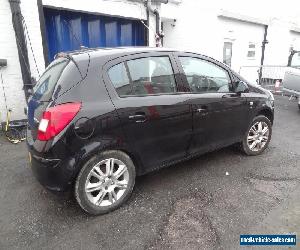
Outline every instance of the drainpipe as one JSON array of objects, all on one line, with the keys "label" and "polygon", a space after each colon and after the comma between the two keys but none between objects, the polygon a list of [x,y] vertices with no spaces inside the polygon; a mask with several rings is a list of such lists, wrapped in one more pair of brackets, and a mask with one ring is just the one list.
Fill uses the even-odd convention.
[{"label": "drainpipe", "polygon": [[[163,34],[161,33],[160,26],[160,21],[161,23],[160,15],[159,11],[157,9],[153,9],[151,5],[151,0],[147,0],[147,13],[148,13],[152,12],[155,16],[156,24],[155,36],[156,40],[156,47],[160,47],[161,43],[161,38],[162,40]],[[168,0],[152,0],[152,2],[158,3],[162,3],[167,4],[168,2]],[[148,27],[150,26],[149,21],[149,14],[147,14]]]},{"label": "drainpipe", "polygon": [[268,44],[268,40],[266,39],[267,37],[268,25],[265,25],[264,28],[264,38],[262,42],[262,49],[261,60],[259,74],[259,79],[258,83],[261,84],[262,74],[262,67],[264,64],[265,49],[265,45]]},{"label": "drainpipe", "polygon": [[[147,26],[146,27],[150,27],[150,12],[147,6],[146,5],[147,9],[146,7],[147,21]],[[147,37],[146,36],[147,40],[147,46],[149,46],[149,28],[148,28],[148,32],[146,33]]]},{"label": "drainpipe", "polygon": [[25,38],[23,25],[21,17],[20,0],[8,0],[10,7],[12,15],[12,21],[15,33],[17,47],[18,49],[18,53],[20,64],[23,83],[23,88],[25,95],[26,101],[28,100],[30,91],[28,90],[32,88],[32,86],[30,68],[29,63],[27,47]]},{"label": "drainpipe", "polygon": [[288,62],[287,66],[289,66],[290,68],[292,61],[293,57],[295,54],[300,52],[300,51],[297,51],[293,49],[291,49],[290,54],[288,58]]},{"label": "drainpipe", "polygon": [[160,29],[160,15],[157,9],[155,9],[153,13],[154,13],[156,22],[156,34],[160,36],[160,32],[161,34]]}]

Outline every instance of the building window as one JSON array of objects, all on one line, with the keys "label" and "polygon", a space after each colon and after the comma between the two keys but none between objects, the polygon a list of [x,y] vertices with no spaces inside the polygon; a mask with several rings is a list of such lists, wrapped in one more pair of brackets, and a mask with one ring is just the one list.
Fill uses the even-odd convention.
[{"label": "building window", "polygon": [[254,43],[249,43],[247,55],[248,60],[249,59],[255,59],[256,52],[255,49],[256,47]]}]

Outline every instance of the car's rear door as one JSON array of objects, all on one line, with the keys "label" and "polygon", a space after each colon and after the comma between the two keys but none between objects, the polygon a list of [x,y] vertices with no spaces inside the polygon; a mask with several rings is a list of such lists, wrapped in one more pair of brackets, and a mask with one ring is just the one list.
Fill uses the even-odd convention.
[{"label": "car's rear door", "polygon": [[125,56],[109,62],[105,65],[104,70],[108,73],[104,75],[104,79],[113,102],[115,106],[122,124],[127,142],[134,154],[138,156],[143,164],[144,172],[179,159],[185,157],[190,142],[192,130],[192,113],[188,101],[188,97],[179,91],[178,80],[178,70],[171,53],[165,52],[151,52]]},{"label": "car's rear door", "polygon": [[193,138],[190,150],[191,154],[202,151],[206,151],[223,146],[228,145],[239,140],[242,136],[246,128],[248,119],[249,109],[245,96],[234,93],[232,80],[230,71],[219,63],[212,59],[195,54],[185,53],[176,53],[176,58],[183,77],[182,81],[186,84],[186,88],[190,89],[191,96],[188,102],[192,105],[193,115]]}]

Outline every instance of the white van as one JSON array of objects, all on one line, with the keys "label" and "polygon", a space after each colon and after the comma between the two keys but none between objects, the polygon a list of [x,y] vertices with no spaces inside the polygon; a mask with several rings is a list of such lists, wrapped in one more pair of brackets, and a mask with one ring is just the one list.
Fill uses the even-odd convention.
[{"label": "white van", "polygon": [[283,81],[283,90],[284,92],[292,95],[297,97],[298,99],[298,106],[300,110],[300,62],[300,51],[295,51],[291,53],[289,60],[289,64],[284,76]]}]

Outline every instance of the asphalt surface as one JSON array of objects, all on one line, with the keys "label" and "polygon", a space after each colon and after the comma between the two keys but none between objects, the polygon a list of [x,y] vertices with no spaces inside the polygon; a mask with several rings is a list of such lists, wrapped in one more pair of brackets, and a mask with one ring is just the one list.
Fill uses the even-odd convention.
[{"label": "asphalt surface", "polygon": [[47,191],[34,179],[27,161],[26,143],[15,145],[9,143],[1,136],[0,143],[0,249],[171,249],[239,249],[239,235],[251,233],[285,233],[296,232],[300,236],[300,114],[296,102],[280,96],[276,98],[276,114],[273,130],[273,137],[269,147],[262,155],[254,157],[246,157],[233,148],[226,148],[200,157],[138,178],[134,192],[130,200],[121,208],[107,215],[92,217],[82,212],[74,200],[55,196]]}]

